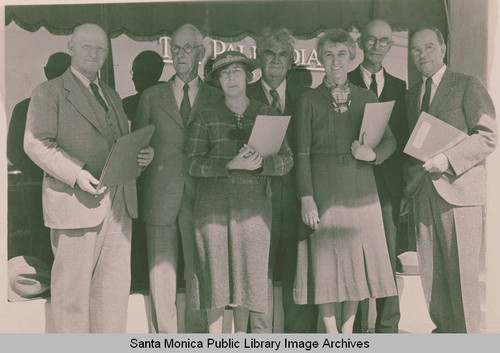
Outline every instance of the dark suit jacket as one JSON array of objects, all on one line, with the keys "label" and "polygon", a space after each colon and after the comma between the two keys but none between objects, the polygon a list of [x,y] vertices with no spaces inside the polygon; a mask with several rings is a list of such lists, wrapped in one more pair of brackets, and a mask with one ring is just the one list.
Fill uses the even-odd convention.
[{"label": "dark suit jacket", "polygon": [[155,131],[152,137],[151,144],[155,151],[154,159],[141,176],[143,188],[143,202],[142,217],[146,223],[158,225],[171,225],[176,220],[180,207],[185,185],[192,188],[195,184],[188,181],[195,181],[189,176],[187,171],[188,161],[185,150],[188,139],[188,130],[198,111],[219,100],[222,96],[222,91],[202,82],[190,113],[187,127],[184,123],[177,106],[172,87],[174,81],[170,80],[166,83],[154,86],[144,91],[140,99],[137,114],[135,128],[140,128],[150,124],[155,124]]},{"label": "dark suit jacket", "polygon": [[[286,134],[287,141],[294,154],[295,152],[295,139],[294,128],[295,124],[294,113],[296,104],[300,95],[306,91],[310,90],[310,88],[294,84],[289,81],[287,81],[285,96],[285,105],[283,115],[292,115]],[[265,93],[260,78],[259,80],[251,84],[247,88],[247,95],[265,104],[269,105],[269,102]],[[292,167],[291,171],[282,177],[284,183],[287,187],[295,189],[295,173]]]},{"label": "dark suit jacket", "polygon": [[[425,177],[430,177],[436,190],[445,201],[455,206],[467,206],[482,205],[486,203],[486,176],[485,159],[495,148],[497,141],[497,130],[493,103],[487,91],[477,78],[457,73],[447,68],[429,108],[430,114],[468,134],[468,138],[444,152],[450,163],[452,171],[441,174],[429,174],[422,169],[422,163],[412,157],[404,167],[405,187],[405,196],[412,197],[418,191]],[[408,90],[407,97],[407,118],[410,131],[414,128],[419,116],[420,96],[422,80]]]},{"label": "dark suit jacket", "polygon": [[[408,131],[406,119],[406,108],[405,99],[406,85],[404,81],[391,75],[384,69],[384,75],[385,81],[383,90],[379,98],[379,102],[385,102],[395,100],[395,104],[389,122],[389,126],[397,142],[397,148],[393,155],[391,156],[381,164],[372,166],[374,169],[379,168],[383,177],[383,181],[392,196],[401,196],[403,188],[402,167],[404,163],[405,157],[403,153],[405,143],[408,137]],[[349,81],[358,86],[364,88],[368,88],[364,82],[359,65],[356,69],[348,73],[348,77]]]},{"label": "dark suit jacket", "polygon": [[[112,201],[109,191],[97,197],[82,190],[76,185],[76,180],[83,166],[95,177],[99,178],[110,150],[114,142],[114,137],[109,134],[106,124],[106,119],[102,109],[93,96],[73,74],[69,68],[65,73],[57,78],[43,83],[34,89],[29,107],[24,140],[24,148],[29,157],[45,172],[42,189],[43,195],[43,208],[45,225],[50,228],[61,229],[70,229],[94,227],[100,224],[111,207]],[[129,130],[127,121],[118,93],[101,81],[98,82],[118,121],[120,131],[122,135],[128,134]],[[131,217],[137,217],[136,181],[132,180],[124,183],[124,196],[128,212]]]},{"label": "dark suit jacket", "polygon": [[14,166],[17,169],[23,172],[27,180],[41,182],[43,178],[43,172],[26,154],[23,147],[24,135],[29,104],[31,99],[29,98],[18,103],[13,110],[11,119],[9,125],[7,140],[7,157]]}]

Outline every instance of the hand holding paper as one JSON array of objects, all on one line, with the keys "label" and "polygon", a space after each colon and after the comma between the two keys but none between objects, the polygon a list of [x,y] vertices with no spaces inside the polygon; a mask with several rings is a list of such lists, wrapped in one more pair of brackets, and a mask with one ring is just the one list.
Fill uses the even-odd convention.
[{"label": "hand holding paper", "polygon": [[447,157],[444,153],[440,153],[432,157],[424,163],[423,167],[427,172],[432,173],[443,173],[449,169],[450,165],[449,161]]},{"label": "hand holding paper", "polygon": [[361,137],[361,143],[357,140],[352,143],[351,147],[351,151],[354,157],[358,160],[370,162],[375,160],[376,159],[376,155],[372,148],[366,143],[366,133],[363,133]]},{"label": "hand holding paper", "polygon": [[366,144],[370,146],[373,149],[379,145],[383,137],[393,109],[395,101],[375,103],[367,103],[365,107],[362,124],[360,131],[360,141],[363,134],[366,134]]}]

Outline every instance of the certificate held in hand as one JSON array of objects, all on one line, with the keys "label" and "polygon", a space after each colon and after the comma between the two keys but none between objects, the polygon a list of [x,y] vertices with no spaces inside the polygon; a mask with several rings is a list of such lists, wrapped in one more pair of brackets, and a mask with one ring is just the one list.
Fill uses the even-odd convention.
[{"label": "certificate held in hand", "polygon": [[152,124],[123,136],[119,137],[113,145],[107,159],[104,167],[102,171],[97,189],[106,186],[111,186],[119,184],[125,181],[137,178],[141,174],[142,167],[137,164],[137,160],[139,151],[149,146],[152,135],[155,128]]},{"label": "certificate held in hand", "polygon": [[364,111],[363,119],[360,131],[359,140],[361,141],[363,134],[365,134],[365,143],[369,145],[372,149],[378,146],[384,135],[395,103],[394,99],[393,101],[373,103],[366,103]]},{"label": "certificate held in hand", "polygon": [[249,146],[253,148],[263,157],[273,155],[278,153],[280,149],[284,139],[291,116],[270,116],[258,115],[256,118],[248,144]]},{"label": "certificate held in hand", "polygon": [[411,134],[407,144],[403,152],[424,162],[425,162],[430,158],[449,149],[468,137],[467,134],[451,125],[425,112],[422,112]]}]

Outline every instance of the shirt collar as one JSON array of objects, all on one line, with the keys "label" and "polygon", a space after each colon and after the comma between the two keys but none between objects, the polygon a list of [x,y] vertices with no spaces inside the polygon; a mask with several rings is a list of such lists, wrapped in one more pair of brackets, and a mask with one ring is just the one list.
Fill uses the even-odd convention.
[{"label": "shirt collar", "polygon": [[98,87],[100,89],[99,81],[97,77],[92,82],[80,72],[75,68],[72,66],[71,65],[71,70],[74,75],[81,81],[86,88],[89,88],[91,82],[95,83]]},{"label": "shirt collar", "polygon": [[[361,64],[360,65],[361,72],[365,79],[367,79],[371,80],[372,72],[367,69]],[[375,74],[376,80],[380,80],[384,75],[384,71],[383,67],[376,73]]]},{"label": "shirt collar", "polygon": [[[283,99],[285,97],[286,87],[286,78],[276,89],[277,92],[280,98],[281,99]],[[267,95],[271,89],[271,87],[263,80],[265,79],[261,79],[261,82],[265,92],[266,92]]]},{"label": "shirt collar", "polygon": [[[194,79],[189,82],[188,83],[189,88],[190,90],[194,90],[197,89],[200,83],[199,77],[197,75]],[[178,75],[176,75],[174,80],[174,84],[178,90],[182,91],[184,86],[185,82],[180,79]]]},{"label": "shirt collar", "polygon": [[[439,86],[440,83],[443,77],[447,67],[444,63],[443,65],[432,77],[432,82],[436,87]],[[422,77],[423,81],[424,84],[427,78],[426,77]]]}]

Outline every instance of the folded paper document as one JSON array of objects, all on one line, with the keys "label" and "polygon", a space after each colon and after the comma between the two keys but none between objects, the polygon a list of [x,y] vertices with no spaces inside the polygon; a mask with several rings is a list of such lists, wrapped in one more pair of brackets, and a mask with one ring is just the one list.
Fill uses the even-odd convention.
[{"label": "folded paper document", "polygon": [[112,147],[107,159],[100,178],[97,189],[103,186],[111,186],[119,184],[125,181],[137,178],[141,174],[142,167],[137,164],[137,159],[139,151],[149,146],[150,141],[155,128],[154,125],[150,125],[123,136],[118,138]]},{"label": "folded paper document", "polygon": [[375,103],[366,103],[359,138],[360,142],[363,135],[365,132],[365,143],[367,144],[372,148],[377,147],[381,141],[383,137],[393,109],[395,101]]},{"label": "folded paper document", "polygon": [[262,157],[266,157],[278,153],[283,142],[291,116],[270,116],[259,115],[256,118],[248,144],[250,146],[254,148]]},{"label": "folded paper document", "polygon": [[451,125],[425,112],[422,112],[411,134],[407,144],[403,152],[424,162],[428,160],[431,157],[445,151],[459,143],[469,135]]}]

